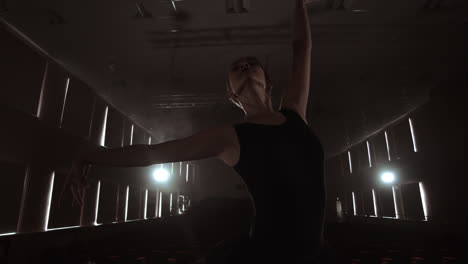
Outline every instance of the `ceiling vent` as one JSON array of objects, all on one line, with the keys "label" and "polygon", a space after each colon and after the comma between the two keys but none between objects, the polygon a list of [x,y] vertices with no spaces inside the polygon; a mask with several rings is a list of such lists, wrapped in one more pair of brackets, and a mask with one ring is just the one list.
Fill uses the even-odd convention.
[{"label": "ceiling vent", "polygon": [[160,109],[170,109],[191,108],[214,107],[216,106],[229,105],[227,100],[224,94],[212,93],[208,93],[206,94],[161,94],[156,96],[152,96],[151,104],[153,108]]},{"label": "ceiling vent", "polygon": [[231,14],[237,14],[244,13],[248,13],[250,9],[250,0],[226,0],[226,13]]},{"label": "ceiling vent", "polygon": [[192,30],[185,30],[178,33],[176,39],[172,33],[161,31],[147,31],[149,39],[149,43],[152,44],[154,49],[167,48],[213,46],[265,45],[290,45],[291,34],[291,30],[289,26],[259,26],[255,27],[239,27],[225,28],[221,30],[217,28],[200,29]]}]

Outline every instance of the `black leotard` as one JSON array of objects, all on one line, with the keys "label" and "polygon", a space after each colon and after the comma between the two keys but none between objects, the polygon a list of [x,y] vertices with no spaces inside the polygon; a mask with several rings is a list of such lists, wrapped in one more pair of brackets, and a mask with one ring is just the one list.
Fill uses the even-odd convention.
[{"label": "black leotard", "polygon": [[240,143],[240,158],[234,168],[243,179],[254,201],[256,211],[254,220],[253,231],[249,240],[243,242],[233,258],[233,262],[244,263],[313,263],[321,247],[325,199],[324,174],[324,157],[322,145],[319,140],[309,127],[295,111],[288,109],[279,111],[284,114],[287,119],[282,125],[269,125],[249,123],[243,123],[234,125]]}]

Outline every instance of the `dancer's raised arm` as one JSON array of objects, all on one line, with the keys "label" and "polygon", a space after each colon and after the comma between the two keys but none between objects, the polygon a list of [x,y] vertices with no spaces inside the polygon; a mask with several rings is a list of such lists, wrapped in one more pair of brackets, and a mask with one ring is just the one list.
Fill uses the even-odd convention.
[{"label": "dancer's raised arm", "polygon": [[281,108],[290,108],[296,110],[306,122],[306,114],[310,82],[310,70],[311,48],[311,37],[309,20],[307,11],[305,5],[306,0],[293,0],[296,2],[294,24],[294,32],[292,44],[293,50],[292,74],[287,88],[283,93],[281,104]]}]

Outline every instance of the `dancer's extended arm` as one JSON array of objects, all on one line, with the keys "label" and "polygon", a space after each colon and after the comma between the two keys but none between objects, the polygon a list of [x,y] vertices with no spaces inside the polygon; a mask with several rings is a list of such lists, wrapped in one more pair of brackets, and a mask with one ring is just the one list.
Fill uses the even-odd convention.
[{"label": "dancer's extended arm", "polygon": [[294,34],[292,43],[293,49],[293,54],[292,75],[288,87],[283,93],[281,104],[281,108],[291,108],[297,111],[301,115],[304,120],[306,120],[306,114],[310,82],[310,71],[311,49],[311,37],[309,20],[307,11],[305,7],[305,0],[295,0],[296,4],[295,11]]},{"label": "dancer's extended arm", "polygon": [[155,164],[195,160],[213,157],[219,157],[231,146],[231,142],[227,139],[229,125],[225,125],[214,128],[207,129],[185,138],[152,145],[135,145],[111,149],[89,145],[83,145],[76,155],[62,189],[59,200],[61,201],[65,190],[70,186],[74,199],[78,204],[82,204],[84,197],[84,191],[93,179],[90,178],[88,171],[89,165],[115,166],[122,167],[141,167]]},{"label": "dancer's extended arm", "polygon": [[83,158],[86,163],[107,166],[130,167],[136,167],[147,166],[155,164],[195,160],[203,159],[218,156],[225,151],[229,143],[225,137],[227,126],[220,126],[213,128],[204,130],[193,135],[185,138],[164,142],[159,144],[147,145],[135,145],[112,149],[107,149],[102,147],[96,151],[86,153]]}]

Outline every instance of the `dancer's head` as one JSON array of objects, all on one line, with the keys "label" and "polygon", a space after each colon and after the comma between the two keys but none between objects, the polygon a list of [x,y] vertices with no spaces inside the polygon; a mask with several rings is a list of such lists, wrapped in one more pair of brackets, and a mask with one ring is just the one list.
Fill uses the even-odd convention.
[{"label": "dancer's head", "polygon": [[[272,84],[267,73],[258,59],[254,57],[243,57],[233,62],[231,65],[226,84],[227,90],[227,95],[230,101],[242,108],[246,100],[248,100],[254,95],[261,98],[260,99],[265,102],[271,103],[270,99]],[[246,85],[246,81],[250,81],[256,84],[250,86]],[[254,91],[249,91],[244,89],[257,89]]]}]

